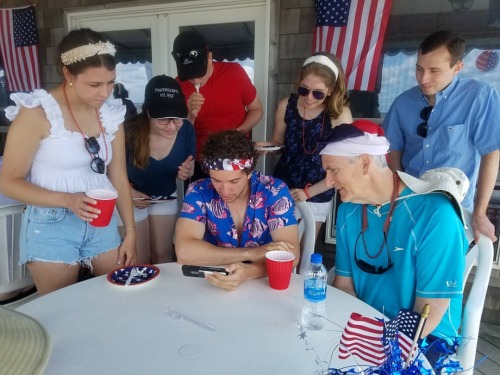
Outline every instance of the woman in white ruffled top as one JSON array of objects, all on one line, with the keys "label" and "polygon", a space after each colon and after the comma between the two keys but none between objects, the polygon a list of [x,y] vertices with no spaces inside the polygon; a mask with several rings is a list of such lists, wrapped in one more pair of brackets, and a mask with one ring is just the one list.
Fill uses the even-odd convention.
[{"label": "woman in white ruffled top", "polygon": [[[114,46],[103,38],[100,34],[89,29],[72,30],[60,43],[61,66],[64,79],[63,83],[49,92],[40,89],[29,94],[17,93],[10,95],[16,106],[6,108],[6,116],[13,121],[9,129],[0,176],[0,189],[2,193],[19,201],[27,203],[21,231],[21,263],[27,263],[39,293],[44,294],[77,282],[80,265],[84,263],[92,268],[94,275],[103,275],[122,265],[133,264],[136,255],[135,242],[135,229],[130,188],[126,171],[123,123],[125,108],[121,102],[113,99],[107,100],[113,89],[115,74]],[[107,227],[91,227],[90,222],[98,216],[99,210],[91,206],[95,201],[85,195],[86,191],[97,188],[112,190],[118,192],[117,207],[125,228],[125,236],[123,242],[117,230],[117,218],[115,213]]]}]

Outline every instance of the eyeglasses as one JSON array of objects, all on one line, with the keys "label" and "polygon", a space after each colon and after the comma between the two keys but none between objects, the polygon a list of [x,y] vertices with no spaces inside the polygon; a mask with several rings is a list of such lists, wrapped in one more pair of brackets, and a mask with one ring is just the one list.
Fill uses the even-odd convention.
[{"label": "eyeglasses", "polygon": [[101,174],[105,174],[105,162],[98,154],[100,151],[100,145],[95,137],[85,138],[85,147],[87,151],[91,154],[92,158],[90,165],[93,172]]},{"label": "eyeglasses", "polygon": [[426,138],[427,136],[427,130],[428,128],[427,123],[433,108],[433,106],[430,106],[423,108],[420,113],[420,116],[423,121],[424,119],[424,122],[418,125],[417,128],[417,135],[422,136],[420,137]]},{"label": "eyeglasses", "polygon": [[[314,98],[318,100],[322,100],[326,97],[326,93],[320,90],[312,90],[312,94]],[[311,91],[311,89],[301,86],[299,87],[298,88],[298,94],[302,96],[308,96]]]},{"label": "eyeglasses", "polygon": [[181,60],[188,60],[192,61],[199,58],[200,56],[203,57],[205,56],[206,49],[193,49],[193,50],[186,52],[172,52],[173,57],[176,59]]},{"label": "eyeglasses", "polygon": [[369,264],[363,260],[359,259],[357,256],[357,244],[359,239],[362,235],[364,231],[361,231],[357,238],[355,243],[354,256],[355,262],[358,267],[363,271],[367,273],[374,274],[382,274],[386,272],[392,268],[393,264],[390,256],[390,252],[387,245],[387,237],[384,232],[384,242],[387,253],[388,263],[387,267],[376,266]]},{"label": "eyeglasses", "polygon": [[179,126],[183,124],[184,119],[180,118],[156,118],[158,124],[163,125],[167,125],[171,123],[169,122],[173,122],[175,126]]}]

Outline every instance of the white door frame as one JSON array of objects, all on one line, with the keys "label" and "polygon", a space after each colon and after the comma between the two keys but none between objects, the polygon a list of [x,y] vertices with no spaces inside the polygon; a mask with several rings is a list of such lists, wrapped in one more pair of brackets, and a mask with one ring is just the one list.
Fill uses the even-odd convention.
[{"label": "white door frame", "polygon": [[[174,3],[103,9],[99,7],[89,7],[81,11],[71,11],[66,13],[66,31],[78,28],[88,27],[99,32],[140,29],[151,29],[153,75],[165,73],[171,76],[176,76],[175,63],[171,55],[172,46],[181,26],[230,22],[255,21],[255,29],[254,83],[263,106],[264,112],[263,118],[253,131],[253,140],[264,140],[268,138],[266,129],[268,85],[269,57],[271,0],[199,0],[195,1],[181,1]],[[262,160],[260,165],[265,165]]]}]

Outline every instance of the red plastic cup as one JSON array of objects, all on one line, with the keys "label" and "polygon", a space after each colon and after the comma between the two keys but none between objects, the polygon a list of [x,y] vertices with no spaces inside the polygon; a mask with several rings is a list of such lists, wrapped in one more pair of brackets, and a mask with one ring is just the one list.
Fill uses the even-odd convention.
[{"label": "red plastic cup", "polygon": [[290,283],[293,266],[293,262],[296,256],[291,252],[275,250],[276,251],[270,251],[266,253],[266,260],[269,282],[270,287],[277,290],[284,290],[288,288]]},{"label": "red plastic cup", "polygon": [[96,205],[88,204],[101,210],[101,212],[98,217],[89,222],[91,226],[98,227],[104,227],[109,225],[114,209],[116,202],[117,197],[117,193],[113,191],[104,189],[94,189],[86,192],[87,196],[97,201]]}]

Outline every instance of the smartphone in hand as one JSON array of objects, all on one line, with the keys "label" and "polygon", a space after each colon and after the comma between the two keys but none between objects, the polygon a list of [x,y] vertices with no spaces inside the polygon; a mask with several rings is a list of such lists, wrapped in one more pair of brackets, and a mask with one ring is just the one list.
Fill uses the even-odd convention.
[{"label": "smartphone in hand", "polygon": [[182,265],[182,271],[185,276],[196,277],[200,277],[204,278],[207,274],[219,273],[224,275],[228,275],[229,274],[223,267],[207,266]]}]

